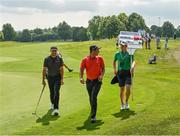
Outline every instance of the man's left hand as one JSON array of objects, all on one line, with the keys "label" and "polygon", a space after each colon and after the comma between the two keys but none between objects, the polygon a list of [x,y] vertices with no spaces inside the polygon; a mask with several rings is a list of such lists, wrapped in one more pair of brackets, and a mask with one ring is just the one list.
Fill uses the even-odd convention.
[{"label": "man's left hand", "polygon": [[134,67],[132,67],[130,71],[131,75],[134,76]]},{"label": "man's left hand", "polygon": [[63,79],[62,81],[61,79],[60,84],[63,85],[64,83]]},{"label": "man's left hand", "polygon": [[99,81],[102,81],[103,77],[101,74],[98,78]]}]

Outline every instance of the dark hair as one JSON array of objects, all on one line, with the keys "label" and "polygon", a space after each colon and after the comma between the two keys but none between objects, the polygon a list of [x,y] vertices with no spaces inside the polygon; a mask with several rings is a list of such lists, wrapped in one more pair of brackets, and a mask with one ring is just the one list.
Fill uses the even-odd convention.
[{"label": "dark hair", "polygon": [[49,49],[52,50],[57,50],[59,49],[55,46],[53,46]]}]

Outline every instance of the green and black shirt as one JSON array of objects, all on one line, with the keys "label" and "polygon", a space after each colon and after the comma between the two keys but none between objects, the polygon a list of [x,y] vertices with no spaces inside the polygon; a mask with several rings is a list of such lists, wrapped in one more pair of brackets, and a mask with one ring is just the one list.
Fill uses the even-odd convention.
[{"label": "green and black shirt", "polygon": [[131,57],[132,59],[132,63],[134,60],[134,56],[133,55],[129,55],[129,54],[126,50],[126,52],[119,51],[115,54],[114,59],[115,62],[118,61],[118,71],[125,70],[130,70],[131,68]]}]

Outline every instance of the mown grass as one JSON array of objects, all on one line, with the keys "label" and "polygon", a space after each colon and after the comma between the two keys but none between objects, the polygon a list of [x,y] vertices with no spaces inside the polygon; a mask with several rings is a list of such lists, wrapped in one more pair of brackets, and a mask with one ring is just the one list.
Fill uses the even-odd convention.
[{"label": "mown grass", "polygon": [[[134,134],[180,134],[180,112],[179,108],[180,102],[180,62],[176,53],[174,57],[174,52],[180,51],[180,40],[170,40],[169,43],[170,50],[156,50],[155,48],[154,41],[152,41],[152,50],[146,50],[144,49],[136,51],[135,56],[137,64],[134,81],[133,91],[134,97],[134,101],[130,101],[131,110],[129,111],[120,112],[119,89],[117,85],[110,85],[110,81],[113,75],[112,62],[114,54],[117,51],[115,47],[115,40],[108,40],[81,42],[54,42],[34,43],[0,42],[0,105],[1,109],[0,116],[0,134],[44,134],[48,135],[53,134],[69,134],[73,135],[78,134]],[[32,115],[41,89],[41,72],[43,60],[49,53],[49,47],[56,44],[61,52],[62,52],[65,63],[74,69],[74,73],[65,72],[65,84],[61,89],[60,111],[61,115],[59,118],[51,117],[49,110],[49,95],[48,86],[46,88],[37,113],[42,117],[38,119]],[[89,113],[89,107],[88,96],[85,87],[79,83],[79,65],[81,60],[84,56],[89,54],[89,45],[98,43],[102,48],[100,54],[104,57],[106,66],[106,73],[103,81],[103,85],[98,98],[98,104],[97,123],[93,124],[89,123],[88,117]],[[158,57],[158,61],[156,65],[148,65],[147,62],[149,57],[154,54],[155,52]]]}]

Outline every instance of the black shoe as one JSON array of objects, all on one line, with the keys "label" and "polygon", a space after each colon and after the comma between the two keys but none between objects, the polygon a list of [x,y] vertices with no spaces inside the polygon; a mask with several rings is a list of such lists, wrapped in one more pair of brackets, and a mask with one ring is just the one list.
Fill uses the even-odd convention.
[{"label": "black shoe", "polygon": [[96,118],[94,117],[95,118],[91,118],[91,123],[95,123],[96,122]]},{"label": "black shoe", "polygon": [[68,69],[69,72],[72,72],[74,70],[72,69]]}]

